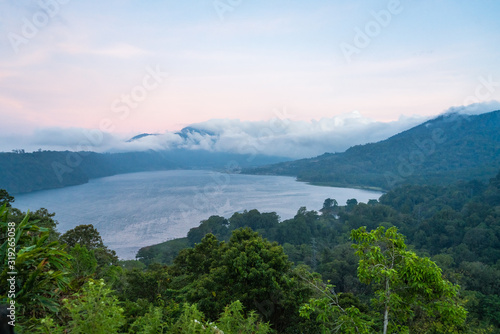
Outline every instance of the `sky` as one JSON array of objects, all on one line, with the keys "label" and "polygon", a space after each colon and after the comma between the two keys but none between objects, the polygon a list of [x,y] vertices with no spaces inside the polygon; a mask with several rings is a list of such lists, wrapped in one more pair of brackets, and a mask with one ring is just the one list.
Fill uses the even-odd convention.
[{"label": "sky", "polygon": [[[98,151],[105,151],[182,146],[234,151],[244,142],[255,142],[265,154],[281,153],[290,157],[302,157],[344,150],[352,145],[381,140],[444,112],[474,105],[473,113],[495,110],[500,99],[500,26],[498,1],[430,0],[303,1],[295,0],[216,0],[162,1],[116,0],[103,1],[49,0],[0,0],[0,150],[48,148],[88,148]],[[174,133],[191,125],[219,134],[186,142]],[[162,134],[126,145],[122,141],[140,133]]]}]

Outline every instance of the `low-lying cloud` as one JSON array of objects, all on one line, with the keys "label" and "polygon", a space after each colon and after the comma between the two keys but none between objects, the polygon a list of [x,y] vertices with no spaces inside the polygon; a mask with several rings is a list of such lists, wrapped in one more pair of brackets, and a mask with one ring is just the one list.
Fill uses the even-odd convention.
[{"label": "low-lying cloud", "polygon": [[452,113],[456,113],[472,115],[476,115],[485,113],[493,111],[500,110],[500,102],[493,100],[491,101],[471,104],[466,106],[460,106],[452,107],[446,110],[444,114]]},{"label": "low-lying cloud", "polygon": [[[177,132],[168,132],[146,136],[133,140],[128,137],[120,136],[93,130],[74,128],[65,129],[57,128],[47,128],[36,130],[32,136],[26,137],[11,138],[7,141],[3,140],[1,150],[8,151],[21,148],[31,151],[38,149],[81,151],[112,152],[183,149],[192,150],[206,150],[216,152],[227,152],[245,154],[259,154],[292,158],[303,158],[316,156],[328,152],[343,152],[351,146],[380,141],[424,122],[430,118],[419,116],[402,116],[395,122],[381,122],[364,117],[357,111],[319,120],[305,121],[293,120],[286,118],[275,118],[264,121],[243,121],[235,119],[213,119],[205,122],[193,124]],[[495,101],[465,106],[448,108],[444,113],[457,112],[467,114],[478,114],[500,109],[500,103]],[[12,145],[13,139],[17,144]]]}]

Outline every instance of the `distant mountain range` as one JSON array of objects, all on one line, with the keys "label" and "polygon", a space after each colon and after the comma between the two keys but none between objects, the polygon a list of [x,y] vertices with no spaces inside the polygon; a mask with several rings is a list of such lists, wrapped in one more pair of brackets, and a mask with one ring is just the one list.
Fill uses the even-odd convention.
[{"label": "distant mountain range", "polygon": [[127,141],[127,142],[131,142],[136,141],[142,138],[150,136],[158,136],[158,134],[151,134],[147,133],[143,133],[138,135],[137,135],[128,140]]},{"label": "distant mountain range", "polygon": [[[193,127],[188,126],[173,134],[179,135],[181,138],[185,139],[189,138],[189,135],[196,134],[198,134],[202,136],[206,135],[213,136],[215,135],[215,133],[210,131],[197,129]],[[128,142],[132,142],[137,141],[143,138],[153,136],[159,136],[159,134],[155,134],[143,133],[133,137],[126,141]]]},{"label": "distant mountain range", "polygon": [[[380,142],[354,146],[342,153],[326,153],[318,157],[293,161],[282,157],[205,151],[178,148],[173,150],[113,153],[42,151],[27,153],[21,150],[11,153],[0,153],[0,187],[14,194],[87,183],[90,179],[124,173],[176,169],[211,169],[252,174],[266,174],[296,176],[298,180],[315,184],[346,187],[359,187],[386,190],[402,184],[446,184],[460,180],[486,180],[495,176],[500,168],[500,110],[488,113],[474,116],[453,113],[440,116]],[[193,134],[206,135],[208,131],[187,127],[176,134],[187,137]],[[129,142],[156,135],[144,133],[131,138]]]},{"label": "distant mountain range", "polygon": [[282,175],[296,176],[298,180],[317,184],[346,187],[360,187],[386,190],[402,184],[446,184],[460,180],[486,180],[495,176],[500,168],[500,110],[478,115],[466,115],[453,113],[440,116],[380,142],[355,146],[342,153],[327,153],[314,158],[291,161],[260,167],[244,169],[243,173]]}]

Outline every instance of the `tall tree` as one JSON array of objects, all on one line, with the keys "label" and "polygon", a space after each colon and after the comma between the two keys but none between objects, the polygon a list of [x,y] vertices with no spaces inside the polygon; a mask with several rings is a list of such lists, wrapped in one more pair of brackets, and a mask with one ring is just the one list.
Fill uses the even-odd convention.
[{"label": "tall tree", "polygon": [[335,199],[327,198],[324,202],[321,210],[322,214],[326,216],[339,213],[338,212],[338,203]]},{"label": "tall tree", "polygon": [[115,251],[107,248],[104,244],[98,230],[91,224],[87,225],[80,225],[64,233],[60,238],[60,242],[67,244],[70,249],[78,245],[85,248],[90,251],[92,251],[97,261],[97,277],[99,278],[107,276],[113,277],[114,273],[108,271],[113,269],[118,263],[118,258]]},{"label": "tall tree", "polygon": [[382,226],[368,233],[365,226],[351,232],[351,238],[357,243],[353,245],[359,258],[358,276],[361,282],[373,285],[376,297],[374,301],[375,306],[382,310],[383,318],[383,334],[405,331],[413,333],[427,333],[437,329],[441,332],[453,331],[463,325],[466,317],[466,311],[461,305],[457,297],[459,286],[451,283],[442,277],[441,269],[429,258],[417,256],[414,252],[408,251],[404,241],[404,236],[398,232],[396,227],[392,227],[386,230]]},{"label": "tall tree", "polygon": [[98,248],[104,247],[102,239],[99,233],[91,223],[87,225],[81,225],[77,226],[73,229],[69,230],[62,235],[60,239],[61,242],[66,243],[69,247],[73,247],[77,244],[85,247],[90,250]]},{"label": "tall tree", "polygon": [[269,321],[277,331],[299,325],[296,316],[299,305],[310,297],[310,291],[306,285],[297,278],[291,270],[292,263],[287,259],[282,247],[275,243],[271,243],[249,228],[234,230],[228,243],[220,242],[211,234],[206,235],[194,248],[181,251],[175,260],[172,269],[173,276],[171,285],[171,289],[177,289],[181,298],[190,303],[196,303],[201,311],[211,320],[216,320],[226,306],[237,300],[241,302],[247,311],[256,310],[265,321]]}]

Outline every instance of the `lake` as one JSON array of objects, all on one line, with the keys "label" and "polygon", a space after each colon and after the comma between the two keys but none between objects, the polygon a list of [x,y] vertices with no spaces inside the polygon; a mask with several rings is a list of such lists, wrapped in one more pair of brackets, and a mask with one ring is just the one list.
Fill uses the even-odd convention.
[{"label": "lake", "polygon": [[190,228],[198,226],[201,221],[213,215],[219,215],[228,218],[235,212],[246,210],[257,209],[261,212],[275,212],[284,220],[293,217],[301,206],[305,206],[309,210],[320,210],[326,198],[335,198],[340,205],[344,205],[348,199],[355,198],[360,202],[366,202],[370,199],[377,199],[383,194],[379,192],[356,189],[315,186],[296,181],[293,177],[231,174],[202,170],[173,170],[165,171],[124,174],[91,180],[88,184],[16,195],[14,206],[24,211],[29,210],[33,211],[42,207],[56,213],[55,219],[59,222],[58,231],[62,233],[80,224],[93,224],[99,231],[105,244],[111,249],[115,250],[121,259],[133,259],[138,249],[142,247],[163,242],[174,238],[185,237]]}]

